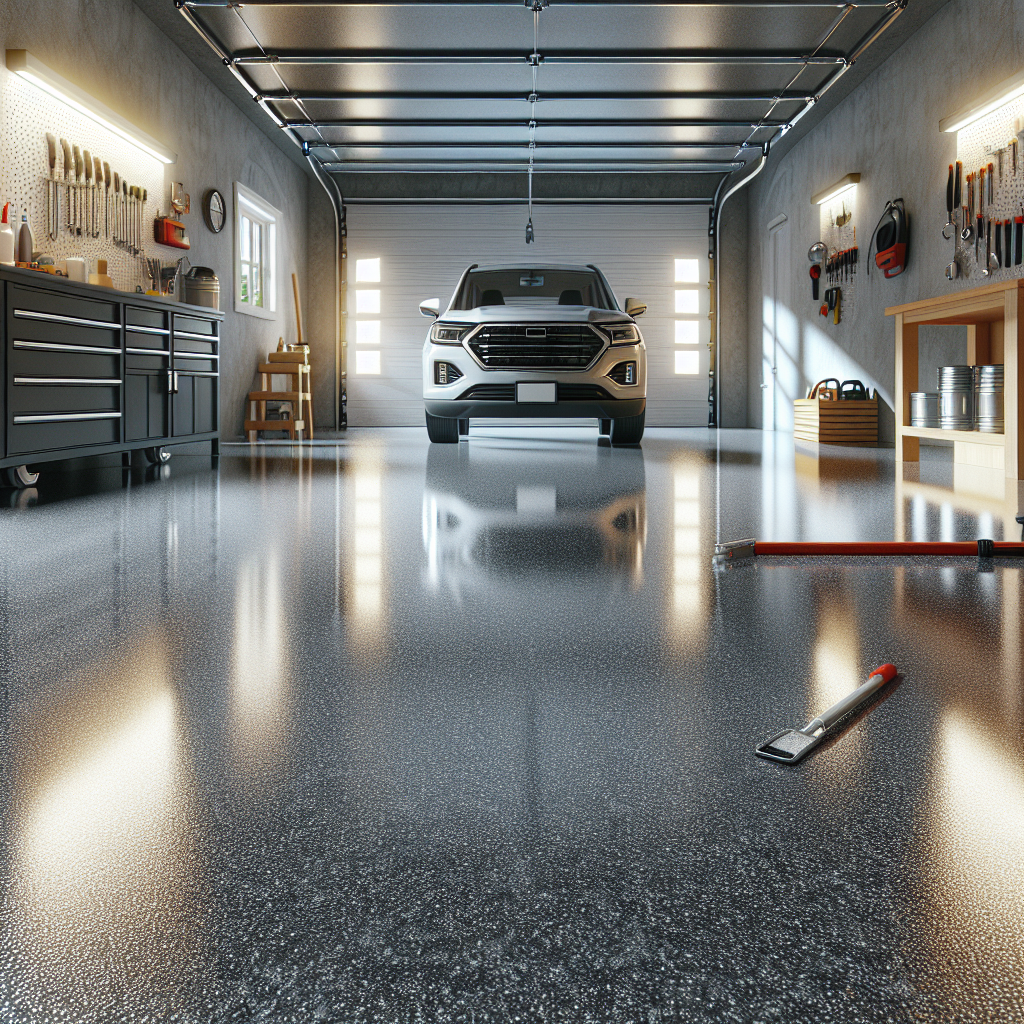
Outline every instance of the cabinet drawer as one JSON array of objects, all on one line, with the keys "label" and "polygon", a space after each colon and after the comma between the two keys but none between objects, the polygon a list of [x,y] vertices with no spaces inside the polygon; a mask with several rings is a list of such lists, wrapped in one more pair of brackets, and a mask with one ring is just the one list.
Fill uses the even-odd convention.
[{"label": "cabinet drawer", "polygon": [[158,310],[145,309],[130,306],[126,308],[126,325],[135,325],[166,332],[169,326],[167,312]]},{"label": "cabinet drawer", "polygon": [[[64,412],[115,412],[120,410],[120,393],[121,381],[100,383],[104,378],[95,378],[97,383],[81,384],[47,383],[61,378],[44,378],[15,375],[9,395],[9,414],[15,417],[22,414],[44,414]],[[62,378],[69,381],[75,378]]]},{"label": "cabinet drawer", "polygon": [[8,455],[12,455],[93,445],[119,443],[121,430],[121,413],[79,413],[55,414],[58,418],[42,421],[18,422],[19,416],[11,417],[8,427]]},{"label": "cabinet drawer", "polygon": [[13,340],[28,340],[60,345],[81,345],[90,348],[120,348],[120,330],[117,326],[108,328],[81,325],[77,323],[37,320],[29,318],[19,317],[15,314],[8,319],[9,337]]},{"label": "cabinet drawer", "polygon": [[126,370],[162,371],[166,373],[169,368],[169,356],[161,354],[141,354],[130,350],[126,356]]},{"label": "cabinet drawer", "polygon": [[213,337],[217,336],[217,321],[203,319],[174,314],[174,328],[175,334],[181,333]]},{"label": "cabinet drawer", "polygon": [[7,307],[17,316],[18,311],[57,318],[84,320],[109,324],[118,329],[120,325],[120,308],[118,302],[108,302],[78,298],[22,286],[11,285],[8,292]]},{"label": "cabinet drawer", "polygon": [[218,355],[217,338],[206,341],[190,337],[184,337],[176,333],[174,339],[174,353],[192,353],[200,355],[213,356]]},{"label": "cabinet drawer", "polygon": [[193,372],[218,373],[218,361],[216,356],[208,356],[200,354],[184,353],[176,349],[174,356],[174,369],[180,372]]},{"label": "cabinet drawer", "polygon": [[126,332],[126,349],[148,349],[164,351],[170,351],[170,332],[141,332],[128,328]]},{"label": "cabinet drawer", "polygon": [[14,340],[8,355],[8,370],[11,375],[30,375],[56,377],[73,377],[108,378],[121,377],[121,359],[119,350],[107,352],[103,350],[95,352],[84,350],[74,346],[68,346],[69,351],[25,347],[34,344]]}]

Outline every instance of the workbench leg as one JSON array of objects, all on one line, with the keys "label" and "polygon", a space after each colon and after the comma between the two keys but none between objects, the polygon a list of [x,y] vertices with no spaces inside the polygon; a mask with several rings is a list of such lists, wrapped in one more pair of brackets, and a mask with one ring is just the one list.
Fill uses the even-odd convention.
[{"label": "workbench leg", "polygon": [[896,463],[919,461],[919,438],[903,435],[902,428],[910,425],[911,393],[918,390],[918,324],[905,324],[903,314],[896,314],[896,359],[895,363],[896,381],[895,391]]},{"label": "workbench leg", "polygon": [[971,365],[987,365],[991,363],[991,337],[990,324],[986,322],[975,324],[967,325],[967,363]]},{"label": "workbench leg", "polygon": [[1024,385],[1024,375],[1021,360],[1019,332],[1021,328],[1020,311],[1018,307],[1019,288],[1006,290],[1004,300],[1004,433],[1005,437],[1004,466],[1006,477],[1015,480],[1024,479],[1024,449],[1020,444],[1021,433],[1023,428],[1021,390]]}]

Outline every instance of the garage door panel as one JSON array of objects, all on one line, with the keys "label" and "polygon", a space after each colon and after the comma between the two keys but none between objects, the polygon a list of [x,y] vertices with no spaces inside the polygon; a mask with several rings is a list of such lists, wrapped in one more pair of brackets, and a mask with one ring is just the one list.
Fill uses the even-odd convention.
[{"label": "garage door panel", "polygon": [[[436,296],[446,305],[464,269],[472,263],[593,263],[604,271],[621,304],[629,296],[648,303],[648,313],[639,321],[648,349],[648,420],[651,424],[704,426],[707,422],[708,362],[707,207],[625,206],[543,206],[533,210],[537,242],[527,248],[524,237],[525,205],[461,207],[365,205],[348,209],[348,412],[350,425],[409,425],[422,423],[421,352],[429,322],[418,314],[419,301]],[[363,289],[380,291],[380,314],[357,314],[356,291]],[[380,374],[356,373],[358,353],[372,348],[380,352]],[[379,322],[379,345],[359,345],[357,324],[364,319]],[[357,281],[357,260],[380,259],[380,282]],[[675,282],[676,259],[694,260],[699,279],[695,282]],[[684,348],[697,355],[697,375],[677,373],[676,352]],[[695,323],[688,337],[696,337],[696,344],[677,344],[676,321]],[[685,291],[691,312],[677,312],[677,291]]]}]

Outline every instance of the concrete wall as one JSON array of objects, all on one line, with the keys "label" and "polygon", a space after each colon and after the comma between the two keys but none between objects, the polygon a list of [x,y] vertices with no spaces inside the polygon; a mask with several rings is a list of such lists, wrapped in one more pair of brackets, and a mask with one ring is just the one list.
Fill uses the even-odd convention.
[{"label": "concrete wall", "polygon": [[[295,326],[290,277],[295,270],[304,284],[307,279],[307,205],[310,189],[320,190],[320,186],[290,160],[129,0],[0,0],[0,43],[5,48],[27,48],[44,63],[179,153],[177,163],[166,170],[166,194],[156,199],[165,212],[169,206],[169,182],[180,179],[192,196],[192,213],[185,218],[193,248],[187,253],[192,264],[214,267],[221,281],[221,308],[227,311],[221,366],[222,432],[225,438],[241,437],[245,395],[253,385],[256,366],[276,344],[279,336],[295,341]],[[284,229],[280,234],[278,316],[271,322],[233,312],[232,233],[230,224],[217,236],[208,231],[201,217],[201,199],[207,188],[218,187],[232,208],[232,183],[237,180],[250,187],[284,213]],[[15,158],[14,148],[22,141],[0,134],[4,160]],[[169,262],[177,255],[174,250],[154,246],[151,254]],[[329,397],[316,412],[328,421],[331,408]],[[39,124],[39,139],[48,127]],[[328,368],[333,375],[333,351]]]},{"label": "concrete wall", "polygon": [[[943,271],[950,260],[950,243],[944,240],[946,166],[956,158],[956,135],[940,133],[937,122],[1020,69],[1020,55],[1024,48],[1024,5],[1017,0],[951,0],[801,141],[779,160],[771,160],[749,191],[749,233],[747,357],[747,415],[750,426],[762,426],[760,382],[763,307],[767,289],[767,227],[780,214],[789,218],[789,282],[783,298],[796,319],[803,386],[811,385],[827,364],[841,376],[856,376],[878,391],[890,410],[893,402],[894,377],[893,320],[885,317],[883,308],[985,283],[980,277],[949,283]],[[807,248],[819,238],[818,208],[811,205],[809,197],[853,170],[863,174],[856,198],[857,239],[863,262],[869,238],[886,200],[901,195],[911,216],[911,251],[907,271],[888,282],[878,273],[857,276],[856,310],[839,325],[825,328],[811,300]],[[966,340],[955,332],[936,339],[937,348],[922,364],[922,374],[959,352]],[[893,441],[892,412],[882,417],[883,440]],[[723,356],[727,365],[740,363],[734,352]],[[934,378],[922,376],[922,386]]]}]

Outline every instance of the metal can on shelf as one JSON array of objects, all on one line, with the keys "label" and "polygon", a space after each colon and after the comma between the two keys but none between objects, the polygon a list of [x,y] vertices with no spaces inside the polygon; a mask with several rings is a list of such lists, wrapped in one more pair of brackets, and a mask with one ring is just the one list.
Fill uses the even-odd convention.
[{"label": "metal can on shelf", "polygon": [[910,425],[916,427],[936,428],[940,427],[939,396],[938,392],[915,392],[910,395],[911,400],[910,417]]},{"label": "metal can on shelf", "polygon": [[974,366],[975,414],[975,426],[978,431],[983,432],[1000,434],[1004,432],[1004,368],[1002,364]]},{"label": "metal can on shelf", "polygon": [[941,429],[969,431],[974,429],[974,368],[968,364],[938,367],[937,376],[939,399],[939,424]]}]

